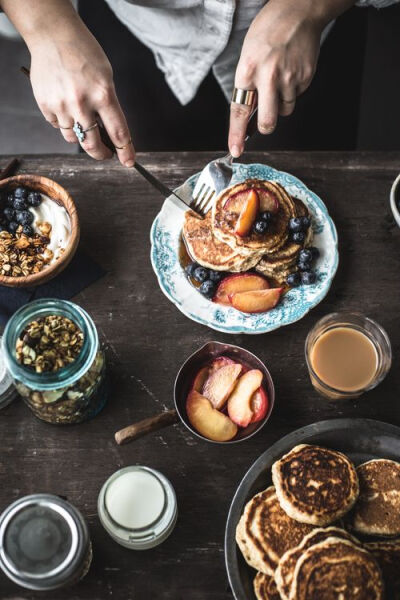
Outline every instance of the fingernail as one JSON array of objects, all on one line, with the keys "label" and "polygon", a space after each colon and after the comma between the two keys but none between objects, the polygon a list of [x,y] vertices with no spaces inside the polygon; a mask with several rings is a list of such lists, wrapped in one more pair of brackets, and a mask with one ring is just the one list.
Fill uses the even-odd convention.
[{"label": "fingernail", "polygon": [[132,168],[134,165],[134,160],[131,159],[127,161],[123,164],[128,168]]},{"label": "fingernail", "polygon": [[231,154],[234,158],[238,158],[239,157],[241,153],[239,147],[236,145],[235,145],[232,147]]}]

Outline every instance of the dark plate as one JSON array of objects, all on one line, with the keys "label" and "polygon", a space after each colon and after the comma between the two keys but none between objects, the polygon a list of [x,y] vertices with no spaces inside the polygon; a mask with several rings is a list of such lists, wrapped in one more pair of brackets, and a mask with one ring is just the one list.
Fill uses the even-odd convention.
[{"label": "dark plate", "polygon": [[271,484],[271,467],[274,462],[298,444],[303,443],[322,445],[345,453],[356,465],[374,458],[386,458],[395,460],[400,462],[400,428],[383,422],[366,419],[335,419],[315,423],[297,430],[278,441],[262,454],[254,463],[244,477],[238,488],[231,505],[227,521],[225,536],[225,558],[228,577],[233,594],[236,600],[254,600],[253,581],[256,571],[249,567],[243,558],[236,544],[235,537],[236,527],[246,503],[251,497]]}]

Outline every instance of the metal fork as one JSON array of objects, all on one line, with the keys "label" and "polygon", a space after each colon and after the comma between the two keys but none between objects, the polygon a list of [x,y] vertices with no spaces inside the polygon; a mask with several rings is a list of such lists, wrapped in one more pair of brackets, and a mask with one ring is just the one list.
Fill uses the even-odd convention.
[{"label": "metal fork", "polygon": [[[224,189],[228,186],[232,178],[233,170],[232,164],[234,159],[229,152],[226,156],[213,160],[204,167],[196,183],[192,196],[192,200],[190,207],[201,216],[205,217],[212,205],[214,198]],[[248,121],[245,142],[254,134],[257,129],[257,106],[251,114]]]}]

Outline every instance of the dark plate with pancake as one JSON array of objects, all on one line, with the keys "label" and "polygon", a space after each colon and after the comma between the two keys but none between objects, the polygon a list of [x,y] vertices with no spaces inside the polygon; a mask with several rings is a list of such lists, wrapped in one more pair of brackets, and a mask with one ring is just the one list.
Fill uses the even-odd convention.
[{"label": "dark plate with pancake", "polygon": [[300,444],[313,444],[339,451],[347,455],[354,464],[358,465],[373,459],[380,458],[392,459],[400,462],[400,428],[390,424],[368,419],[333,419],[312,424],[297,430],[286,436],[274,444],[259,457],[247,472],[239,486],[232,502],[227,521],[225,536],[225,559],[228,576],[233,595],[238,600],[254,600],[253,582],[256,572],[247,565],[236,543],[236,529],[246,503],[256,494],[271,485],[271,468],[274,462]]}]

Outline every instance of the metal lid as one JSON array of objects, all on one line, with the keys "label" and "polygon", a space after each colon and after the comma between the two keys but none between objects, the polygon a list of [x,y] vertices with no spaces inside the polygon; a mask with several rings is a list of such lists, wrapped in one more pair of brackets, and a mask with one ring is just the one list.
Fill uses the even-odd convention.
[{"label": "metal lid", "polygon": [[7,576],[15,582],[24,587],[35,590],[50,590],[65,585],[73,579],[85,559],[89,543],[89,535],[86,523],[77,509],[59,497],[47,494],[36,494],[21,498],[9,506],[0,517],[0,566]]}]

